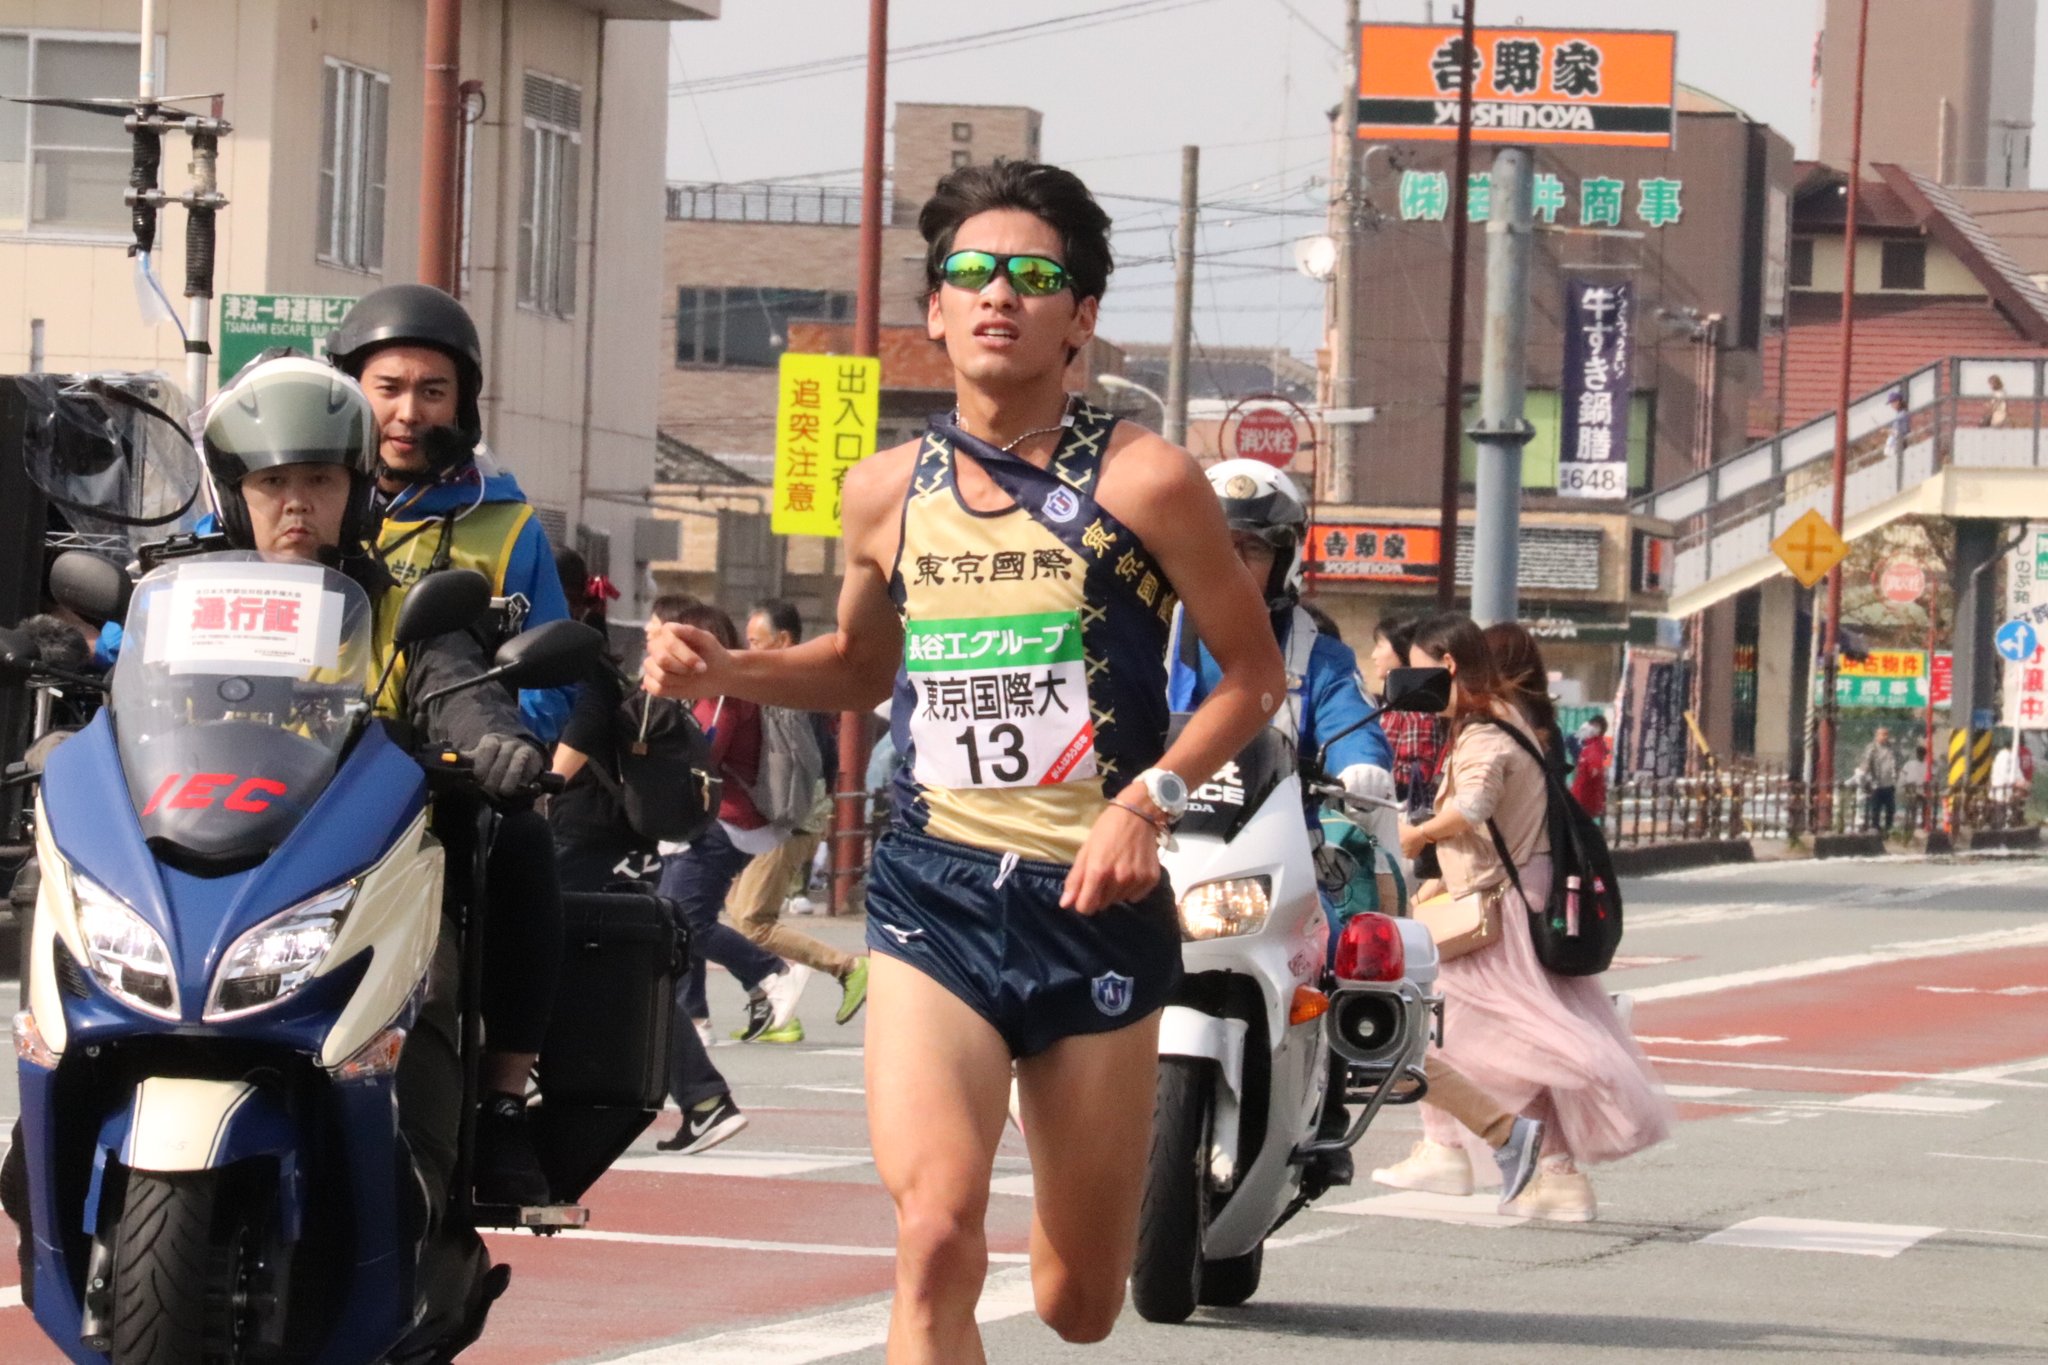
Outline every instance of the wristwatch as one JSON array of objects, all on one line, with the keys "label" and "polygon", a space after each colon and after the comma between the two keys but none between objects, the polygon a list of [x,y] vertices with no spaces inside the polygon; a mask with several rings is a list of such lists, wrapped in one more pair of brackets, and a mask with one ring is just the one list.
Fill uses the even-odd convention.
[{"label": "wristwatch", "polygon": [[1168,822],[1177,821],[1185,812],[1189,797],[1189,792],[1186,782],[1174,772],[1156,767],[1141,772],[1134,781],[1143,789]]}]

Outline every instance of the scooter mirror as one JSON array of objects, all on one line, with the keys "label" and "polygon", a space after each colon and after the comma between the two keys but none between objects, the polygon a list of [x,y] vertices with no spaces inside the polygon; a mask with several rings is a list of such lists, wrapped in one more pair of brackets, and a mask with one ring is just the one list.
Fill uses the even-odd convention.
[{"label": "scooter mirror", "polygon": [[61,553],[52,563],[49,575],[49,591],[54,600],[89,621],[99,624],[124,618],[134,585],[122,567],[99,555],[77,549]]},{"label": "scooter mirror", "polygon": [[523,632],[501,646],[494,657],[494,670],[509,682],[523,688],[549,688],[566,686],[579,682],[602,655],[606,638],[585,623],[559,619]]},{"label": "scooter mirror", "polygon": [[490,582],[476,571],[464,569],[444,569],[426,575],[408,591],[400,609],[393,642],[401,648],[472,626],[489,609],[492,593]]},{"label": "scooter mirror", "polygon": [[1441,713],[1449,708],[1451,701],[1451,673],[1442,667],[1404,668],[1390,669],[1386,676],[1384,710],[1401,712]]},{"label": "scooter mirror", "polygon": [[32,639],[17,630],[0,628],[0,681],[15,683],[26,681],[41,653]]}]

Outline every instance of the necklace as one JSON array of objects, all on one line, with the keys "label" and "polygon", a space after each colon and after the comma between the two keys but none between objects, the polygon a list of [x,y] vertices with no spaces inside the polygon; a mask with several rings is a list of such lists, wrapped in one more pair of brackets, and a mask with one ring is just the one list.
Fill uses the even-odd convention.
[{"label": "necklace", "polygon": [[[1033,437],[1065,430],[1073,425],[1072,400],[1068,399],[1064,405],[1062,418],[1058,423],[1027,431],[998,448],[1005,453],[1014,453],[1017,447]],[[961,422],[957,405],[951,416],[951,424],[963,431],[967,431]]]}]

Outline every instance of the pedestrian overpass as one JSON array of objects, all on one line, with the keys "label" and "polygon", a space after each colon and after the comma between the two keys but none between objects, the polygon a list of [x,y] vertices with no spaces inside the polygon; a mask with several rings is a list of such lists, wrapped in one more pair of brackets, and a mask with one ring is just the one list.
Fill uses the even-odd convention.
[{"label": "pedestrian overpass", "polygon": [[[2048,520],[2048,358],[1954,358],[1918,369],[1851,402],[1843,534],[1851,543],[1898,518],[1914,514],[2005,520]],[[1770,549],[1771,542],[1810,509],[1829,517],[1836,414],[1832,411],[1725,459],[1632,505],[1635,512],[1679,527],[1669,591],[1669,615],[1685,618],[1787,571]],[[1894,390],[1906,394],[1910,433],[1901,445],[1889,440],[1893,414],[1886,400]],[[1998,391],[1993,381],[2004,386],[2004,425],[1991,426]]]}]

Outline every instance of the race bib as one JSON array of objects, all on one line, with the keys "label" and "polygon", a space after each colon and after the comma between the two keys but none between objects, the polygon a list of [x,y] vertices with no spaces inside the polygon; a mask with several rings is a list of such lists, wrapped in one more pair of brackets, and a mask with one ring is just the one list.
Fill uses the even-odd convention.
[{"label": "race bib", "polygon": [[916,752],[914,775],[924,785],[952,789],[1051,785],[1095,776],[1097,769],[1085,676],[1085,661],[1078,614],[1053,613],[909,623],[906,632],[906,668],[916,695],[909,727]]}]

